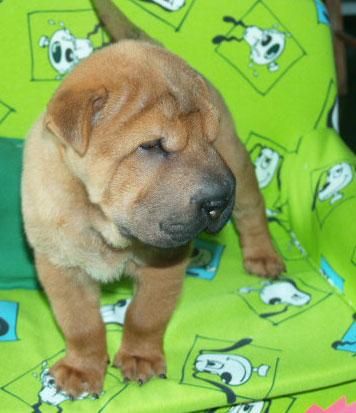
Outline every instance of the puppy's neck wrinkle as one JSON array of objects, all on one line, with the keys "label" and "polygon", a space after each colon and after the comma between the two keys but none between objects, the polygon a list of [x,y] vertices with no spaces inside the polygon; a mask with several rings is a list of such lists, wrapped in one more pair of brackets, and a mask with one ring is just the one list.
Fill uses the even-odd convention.
[{"label": "puppy's neck wrinkle", "polygon": [[91,225],[92,230],[96,232],[108,246],[114,250],[121,249],[128,249],[131,245],[131,241],[122,235],[119,230],[117,226],[107,218],[102,210],[99,205],[91,204],[89,208],[89,214]]}]

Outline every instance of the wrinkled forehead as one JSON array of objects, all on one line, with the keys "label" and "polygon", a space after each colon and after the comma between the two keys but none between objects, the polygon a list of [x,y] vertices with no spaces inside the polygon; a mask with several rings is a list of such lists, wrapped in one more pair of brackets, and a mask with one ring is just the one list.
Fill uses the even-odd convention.
[{"label": "wrinkled forehead", "polygon": [[[151,77],[149,82],[134,79],[130,79],[124,87],[124,92],[116,98],[121,101],[114,116],[112,127],[120,128],[121,133],[132,136],[131,142],[151,136],[152,140],[162,138],[168,151],[178,151],[186,146],[190,138],[211,142],[216,138],[219,127],[219,114],[217,110],[208,99],[191,93],[191,88],[184,86],[180,88],[171,87],[169,80],[156,75]],[[108,113],[110,118],[110,107]]]}]

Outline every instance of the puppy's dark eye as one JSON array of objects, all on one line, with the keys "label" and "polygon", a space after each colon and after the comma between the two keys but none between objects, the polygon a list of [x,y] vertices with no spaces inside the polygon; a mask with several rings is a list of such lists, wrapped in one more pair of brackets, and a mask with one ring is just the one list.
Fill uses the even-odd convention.
[{"label": "puppy's dark eye", "polygon": [[157,139],[157,140],[146,142],[140,145],[140,148],[146,150],[159,149],[164,151],[163,147],[162,146],[162,141],[161,139]]},{"label": "puppy's dark eye", "polygon": [[146,150],[153,149],[160,149],[162,147],[161,140],[162,139],[156,139],[156,140],[148,142],[146,142],[141,145],[140,146],[141,149],[148,149]]}]

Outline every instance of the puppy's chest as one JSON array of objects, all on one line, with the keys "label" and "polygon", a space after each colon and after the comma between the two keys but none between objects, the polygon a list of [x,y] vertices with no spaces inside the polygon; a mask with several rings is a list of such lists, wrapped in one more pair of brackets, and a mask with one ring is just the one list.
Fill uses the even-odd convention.
[{"label": "puppy's chest", "polygon": [[94,263],[86,266],[86,270],[92,278],[102,283],[106,283],[114,281],[119,279],[125,272],[127,265],[129,261],[129,256],[125,257],[121,255],[115,260],[99,260]]}]

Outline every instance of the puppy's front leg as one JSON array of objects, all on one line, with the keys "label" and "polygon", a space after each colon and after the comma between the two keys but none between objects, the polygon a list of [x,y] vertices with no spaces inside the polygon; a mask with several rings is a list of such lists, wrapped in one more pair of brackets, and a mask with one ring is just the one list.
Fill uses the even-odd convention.
[{"label": "puppy's front leg", "polygon": [[273,277],[277,276],[285,270],[285,266],[281,258],[274,248],[268,228],[267,223],[264,200],[259,189],[254,167],[251,161],[248,153],[243,144],[239,141],[235,135],[232,123],[231,121],[222,125],[223,129],[220,137],[215,143],[216,148],[232,171],[236,178],[236,195],[233,216],[235,223],[240,235],[240,239],[244,260],[244,265],[247,271],[254,274],[267,277]]},{"label": "puppy's front leg", "polygon": [[137,283],[137,290],[135,296],[128,309],[125,319],[123,339],[120,349],[113,364],[120,369],[126,379],[137,381],[141,384],[156,375],[162,378],[166,378],[166,369],[163,346],[163,340],[165,331],[174,309],[181,289],[186,267],[185,261],[170,267],[155,268],[151,267],[137,268],[135,272]]},{"label": "puppy's front leg", "polygon": [[43,255],[36,255],[36,265],[40,280],[48,296],[58,322],[65,336],[67,347],[67,351],[65,357],[57,362],[50,370],[56,381],[57,387],[65,391],[71,396],[76,397],[85,392],[98,395],[101,391],[108,360],[106,347],[105,328],[99,313],[99,287],[92,279],[79,269],[65,269],[54,265]]},{"label": "puppy's front leg", "polygon": [[259,189],[253,165],[249,158],[247,151],[243,148],[246,154],[246,158],[243,163],[244,165],[243,170],[236,166],[235,167],[237,182],[237,188],[235,204],[233,215],[235,223],[240,235],[240,240],[244,258],[244,266],[248,272],[262,276],[269,276],[274,277],[280,275],[285,269],[284,263],[274,248],[267,224],[265,209],[265,204],[261,193]]}]

